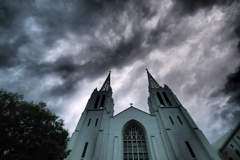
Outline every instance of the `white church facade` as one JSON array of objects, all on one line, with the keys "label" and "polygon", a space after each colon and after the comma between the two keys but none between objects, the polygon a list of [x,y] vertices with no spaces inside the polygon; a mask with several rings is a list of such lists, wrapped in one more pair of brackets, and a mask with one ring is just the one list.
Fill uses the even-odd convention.
[{"label": "white church facade", "polygon": [[100,91],[95,89],[91,96],[72,136],[69,143],[68,148],[72,150],[67,160],[221,160],[202,132],[196,125],[191,117],[168,86],[164,84],[164,87],[160,86],[147,70],[149,85],[149,92],[148,103],[150,113],[147,113],[132,106],[118,114],[114,116],[114,103],[112,97],[112,90],[110,84],[110,72]]}]

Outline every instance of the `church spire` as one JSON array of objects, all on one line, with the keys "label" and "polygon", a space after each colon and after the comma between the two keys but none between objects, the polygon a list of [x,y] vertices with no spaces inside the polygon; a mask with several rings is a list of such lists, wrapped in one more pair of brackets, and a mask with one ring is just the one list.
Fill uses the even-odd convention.
[{"label": "church spire", "polygon": [[149,84],[149,88],[161,88],[161,87],[157,82],[148,71],[148,69],[146,69],[148,77]]},{"label": "church spire", "polygon": [[106,79],[101,89],[99,90],[102,91],[107,91],[112,90],[110,84],[110,75],[111,71],[109,71],[108,77]]}]

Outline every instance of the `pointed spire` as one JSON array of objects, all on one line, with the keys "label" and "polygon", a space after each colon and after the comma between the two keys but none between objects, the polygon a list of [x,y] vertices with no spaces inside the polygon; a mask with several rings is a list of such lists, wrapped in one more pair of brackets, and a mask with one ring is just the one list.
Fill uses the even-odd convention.
[{"label": "pointed spire", "polygon": [[148,71],[148,69],[146,69],[148,77],[149,84],[149,88],[160,88],[161,87],[157,82]]},{"label": "pointed spire", "polygon": [[110,75],[111,71],[109,71],[108,77],[106,79],[101,89],[99,90],[102,91],[107,91],[111,90],[110,81]]}]

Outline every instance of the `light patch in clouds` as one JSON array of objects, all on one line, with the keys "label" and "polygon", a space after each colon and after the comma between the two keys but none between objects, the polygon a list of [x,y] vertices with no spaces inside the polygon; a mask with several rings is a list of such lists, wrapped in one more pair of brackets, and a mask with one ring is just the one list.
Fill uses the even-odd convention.
[{"label": "light patch in clouds", "polygon": [[64,83],[62,79],[59,77],[55,75],[48,75],[44,77],[43,78],[41,82],[42,83],[40,84],[45,86],[41,88],[48,88],[52,87],[56,85],[62,85]]},{"label": "light patch in clouds", "polygon": [[43,30],[39,24],[37,24],[36,19],[35,21],[34,17],[30,17],[26,19],[24,23],[24,26],[26,30],[26,34],[27,32],[28,36],[31,36],[33,34],[35,35],[39,33],[43,32]]},{"label": "light patch in clouds", "polygon": [[[46,54],[46,55],[43,60],[43,62],[55,62],[58,58],[70,56],[77,56],[79,52],[82,52],[86,46],[85,44],[80,41],[74,36],[70,34],[68,34],[68,39],[61,39],[56,42],[54,46],[54,48],[50,49]],[[78,61],[77,59],[77,63],[81,65],[85,63],[86,62],[85,58],[81,57],[81,55],[80,54]]]}]

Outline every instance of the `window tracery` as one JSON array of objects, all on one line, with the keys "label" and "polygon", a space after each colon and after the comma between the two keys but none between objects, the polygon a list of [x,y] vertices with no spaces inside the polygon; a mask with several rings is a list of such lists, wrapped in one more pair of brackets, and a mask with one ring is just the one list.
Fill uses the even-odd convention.
[{"label": "window tracery", "polygon": [[123,141],[124,145],[124,160],[149,160],[147,150],[147,146],[146,144],[144,132],[143,133],[142,129],[135,125],[129,125],[131,126],[127,127],[124,133]]}]

